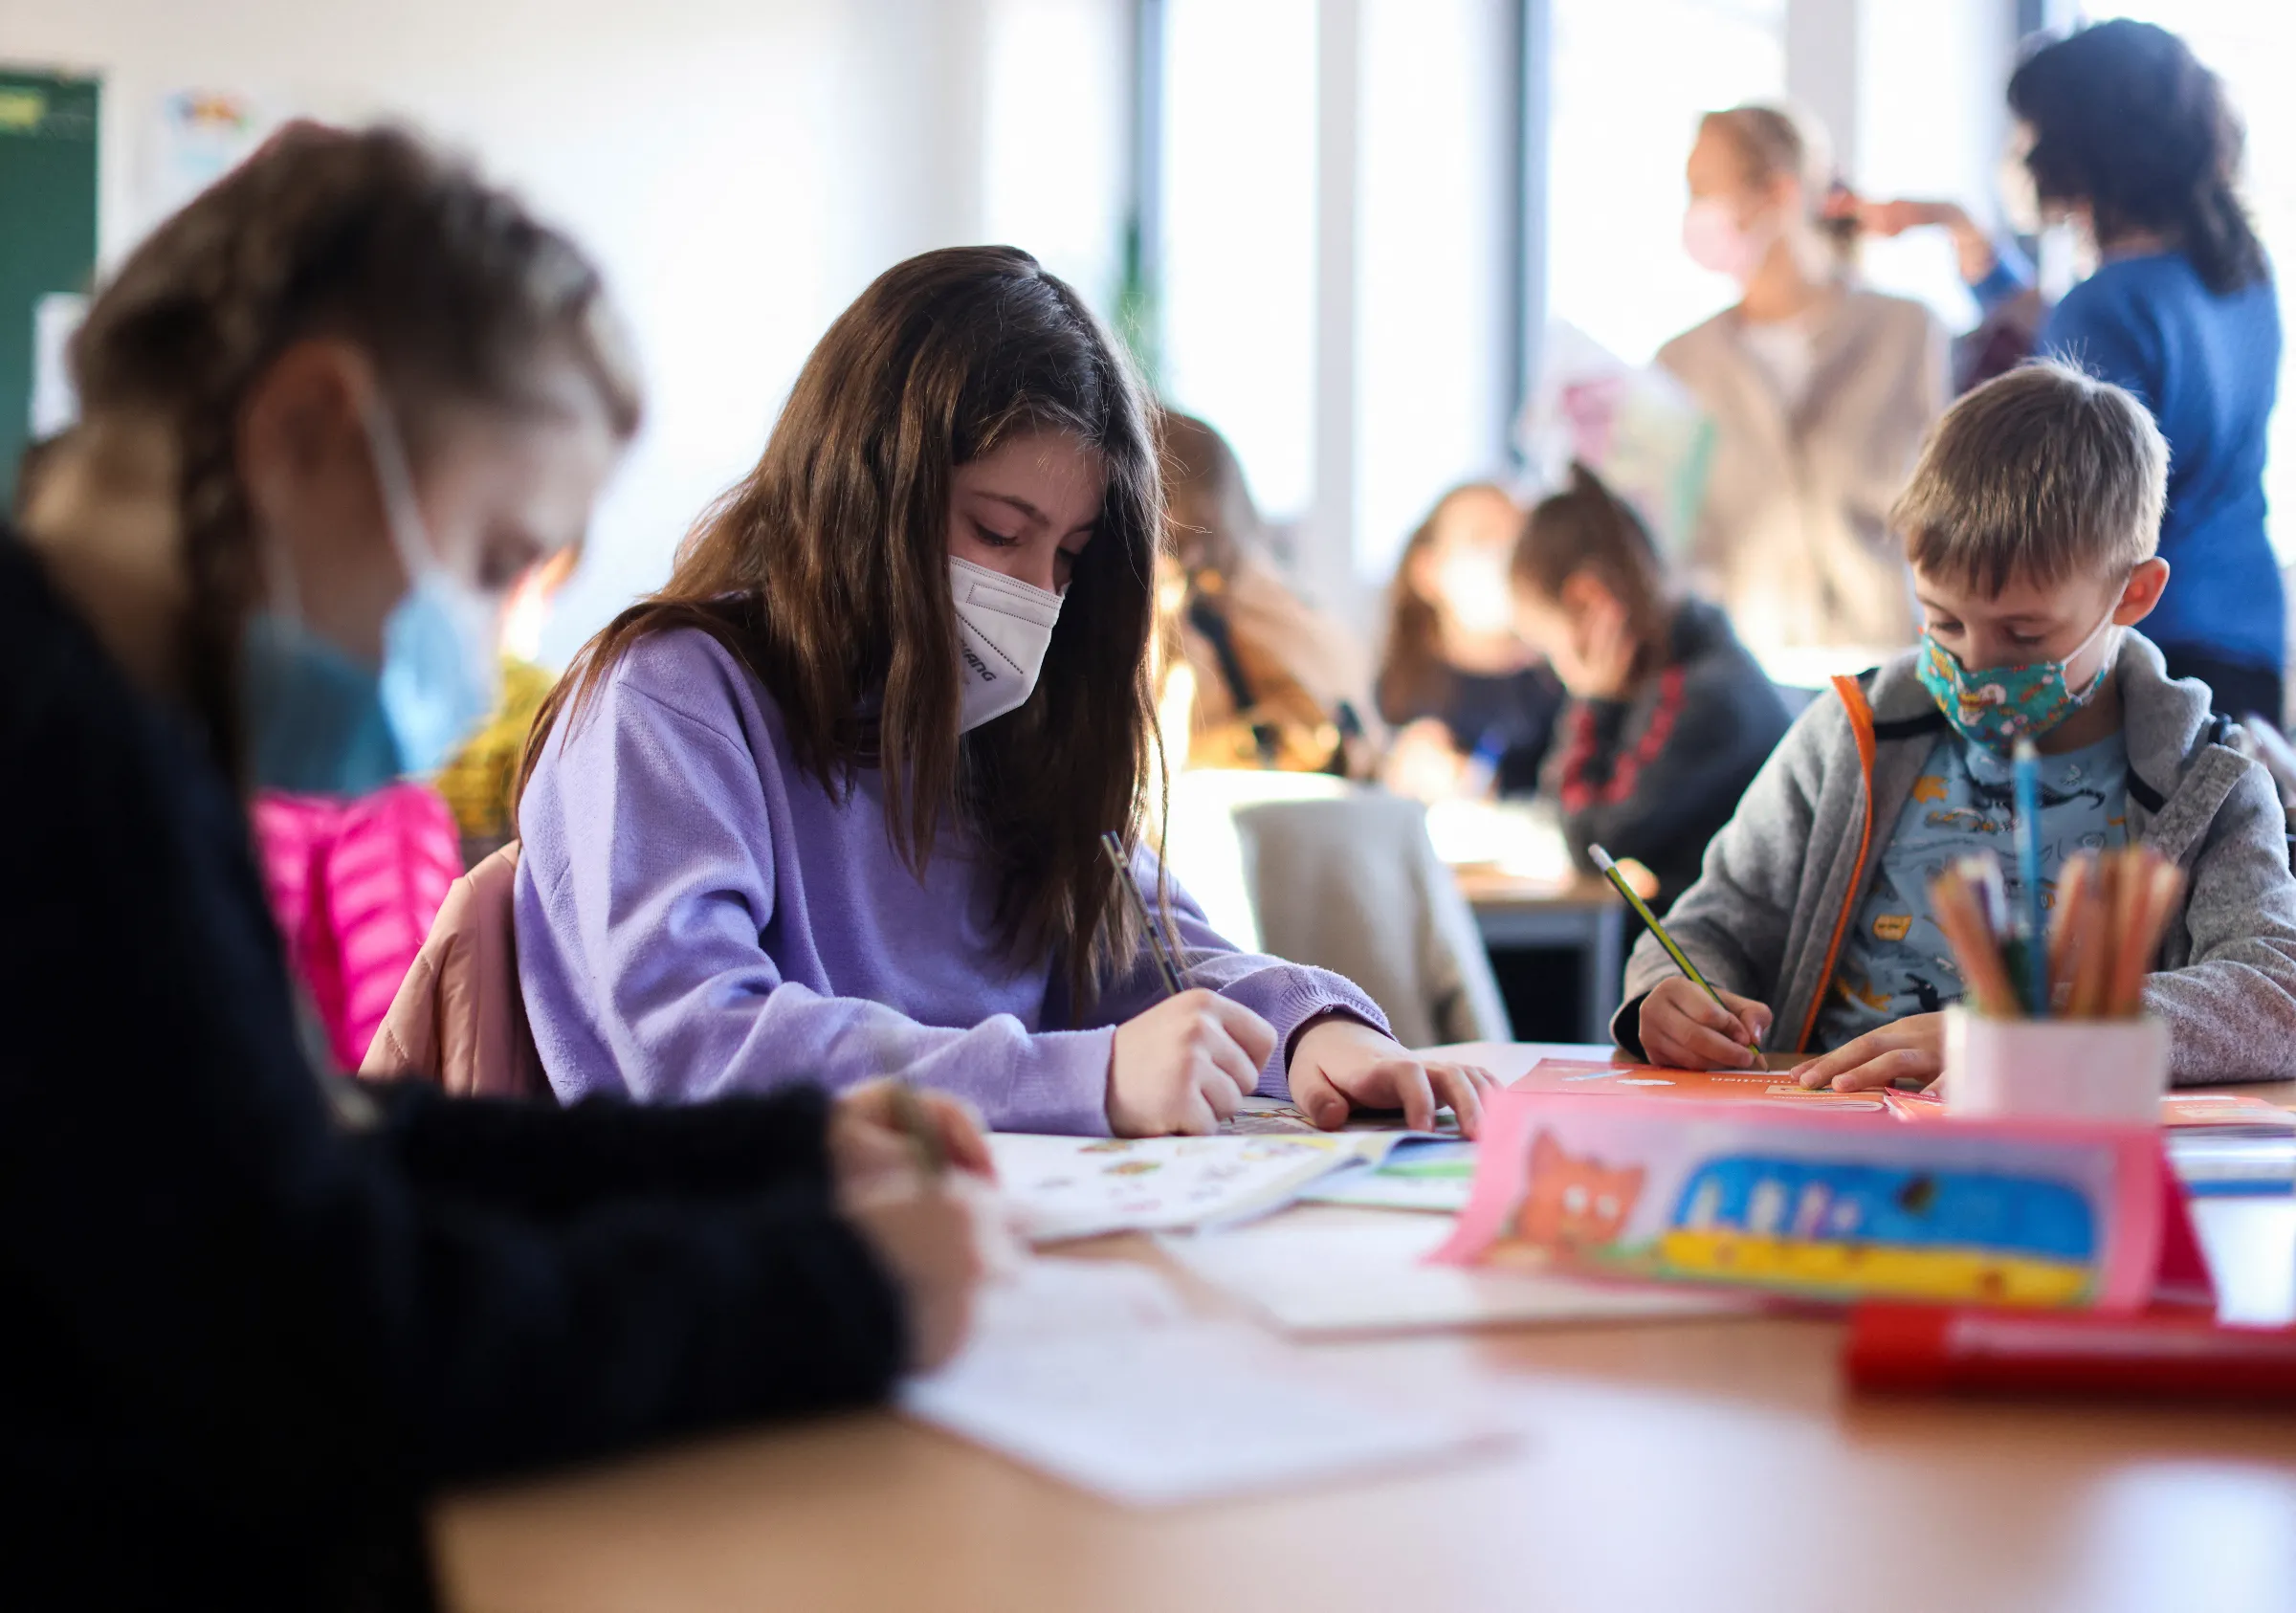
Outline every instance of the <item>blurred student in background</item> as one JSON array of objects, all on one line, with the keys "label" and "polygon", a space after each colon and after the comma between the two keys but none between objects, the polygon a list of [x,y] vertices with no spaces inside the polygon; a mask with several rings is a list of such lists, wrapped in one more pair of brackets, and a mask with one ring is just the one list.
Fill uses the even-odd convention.
[{"label": "blurred student in background", "polygon": [[558,594],[580,563],[580,542],[533,566],[513,586],[500,619],[499,694],[491,712],[438,772],[434,783],[455,818],[465,867],[471,867],[516,836],[515,791],[520,760],[535,718],[557,679],[539,660],[541,633]]},{"label": "blurred student in background", "polygon": [[[2012,76],[2007,98],[2017,124],[2002,184],[2010,225],[2024,233],[2068,224],[2094,268],[2044,317],[2037,346],[2134,394],[2153,415],[2170,446],[2169,504],[2158,545],[2174,580],[2146,626],[2174,675],[2208,682],[2222,714],[2283,719],[2285,620],[2282,578],[2267,538],[2263,475],[2283,336],[2272,272],[2238,189],[2243,133],[2219,80],[2178,37],[2152,25],[2117,19],[2082,30],[2034,52]],[[2011,239],[1990,235],[1954,202],[1894,201],[1865,204],[1858,216],[1882,234],[1932,224],[1952,231],[1965,277],[1989,308],[2030,292],[2033,268]]]},{"label": "blurred student in background", "polygon": [[1924,305],[1858,286],[1846,254],[1855,229],[1822,217],[1835,178],[1824,134],[1799,110],[1749,104],[1706,116],[1689,160],[1684,246],[1693,260],[1737,284],[1739,302],[1663,346],[1657,361],[1687,386],[1715,424],[1716,435],[1706,493],[1689,558],[1695,583],[1724,606],[1739,636],[1781,681],[1816,683],[1823,673],[1855,670],[1912,641],[1915,616],[1902,545],[1884,518],[1947,398],[1947,335]]},{"label": "blurred student in background", "polygon": [[1382,775],[1391,789],[1430,802],[1461,796],[1525,795],[1534,791],[1564,692],[1552,672],[1515,631],[1507,571],[1523,522],[1521,507],[1496,483],[1477,482],[1455,488],[1441,498],[1404,546],[1391,588],[1378,690],[1380,716],[1397,730]]},{"label": "blurred student in background", "polygon": [[[1333,1128],[1355,1107],[1400,1108],[1423,1125],[1446,1102],[1472,1135],[1486,1072],[1406,1054],[1366,995],[1339,976],[1234,950],[1171,885],[1140,838],[1154,759],[1148,657],[1164,510],[1152,420],[1129,365],[1071,288],[1013,248],[930,252],[886,271],[832,324],[806,362],[754,470],[700,518],[667,585],[591,639],[538,724],[519,811],[516,951],[530,1024],[553,1088],[567,1100],[596,1092],[658,1103],[896,1074],[963,1094],[1009,1130],[1132,1135],[1209,1132],[1251,1093],[1288,1097]],[[1187,989],[1170,991],[1119,878],[1168,914]],[[1103,837],[1114,833],[1130,860],[1112,871]]]},{"label": "blurred student in background", "polygon": [[1569,488],[1534,507],[1512,557],[1512,608],[1525,640],[1540,648],[1570,694],[1547,765],[1546,793],[1558,804],[1571,853],[1585,868],[1594,844],[1650,872],[1659,912],[1697,878],[1708,843],[1733,815],[1742,793],[1786,731],[1788,718],[1775,687],[1735,637],[1718,608],[1679,595],[1640,517],[1583,466],[1573,466]]},{"label": "blurred student in background", "polygon": [[1186,762],[1189,765],[1330,772],[1353,778],[1369,777],[1383,747],[1383,733],[1371,697],[1371,661],[1355,633],[1300,597],[1269,554],[1265,527],[1232,449],[1213,428],[1199,419],[1163,409],[1158,418],[1165,480],[1173,586],[1159,612],[1176,650],[1166,675],[1184,665],[1192,696]]},{"label": "blurred student in background", "polygon": [[[0,527],[0,775],[39,784],[0,794],[0,869],[11,915],[0,947],[0,1256],[11,1313],[0,1341],[0,1472],[10,1480],[10,1589],[40,1605],[428,1606],[423,1507],[438,1490],[546,1462],[586,1459],[695,1429],[869,1401],[955,1348],[984,1253],[969,1197],[919,1183],[881,1087],[831,1105],[813,1090],[673,1113],[449,1100],[428,1088],[343,1084],[307,1048],[250,846],[243,785],[285,762],[329,775],[358,754],[380,677],[408,681],[440,706],[472,696],[508,580],[574,540],[637,420],[638,393],[593,268],[514,201],[397,132],[339,133],[295,124],[155,232],[96,298],[70,354],[84,417],[42,469],[21,534]],[[936,1122],[957,1159],[984,1167],[985,1147],[961,1111],[940,1104]]]}]

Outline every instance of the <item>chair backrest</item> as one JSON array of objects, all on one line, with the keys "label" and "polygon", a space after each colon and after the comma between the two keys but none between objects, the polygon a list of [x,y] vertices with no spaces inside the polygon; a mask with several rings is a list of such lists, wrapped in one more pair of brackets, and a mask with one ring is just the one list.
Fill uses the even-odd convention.
[{"label": "chair backrest", "polygon": [[455,881],[360,1068],[361,1076],[372,1078],[420,1077],[434,1081],[455,1095],[540,1097],[551,1093],[523,1007],[517,968],[512,904],[519,845],[513,840]]},{"label": "chair backrest", "polygon": [[1355,982],[1386,1013],[1397,1039],[1408,1047],[1512,1039],[1504,1003],[1470,912],[1448,868],[1435,856],[1421,805],[1379,790],[1357,790],[1334,799],[1269,802],[1237,808],[1234,817],[1263,950],[1290,961],[1330,969]]}]

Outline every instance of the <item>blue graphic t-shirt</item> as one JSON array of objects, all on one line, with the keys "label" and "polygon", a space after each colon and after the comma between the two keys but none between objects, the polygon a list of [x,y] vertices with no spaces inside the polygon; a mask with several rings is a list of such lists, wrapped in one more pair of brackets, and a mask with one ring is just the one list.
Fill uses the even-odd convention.
[{"label": "blue graphic t-shirt", "polygon": [[[2001,864],[2015,910],[2022,895],[2018,867],[2011,762],[1994,752],[1949,734],[1936,742],[1882,852],[1874,883],[1844,943],[1818,1026],[1817,1040],[1827,1050],[1900,1018],[1937,1010],[1961,1000],[1965,986],[1931,908],[1929,886],[1952,862],[1967,854],[1992,851]],[[2127,844],[2127,755],[2124,738],[2118,733],[2078,751],[2040,757],[2041,862],[2044,910],[2053,904],[2056,880],[2065,862],[2076,853],[2119,848]]]}]

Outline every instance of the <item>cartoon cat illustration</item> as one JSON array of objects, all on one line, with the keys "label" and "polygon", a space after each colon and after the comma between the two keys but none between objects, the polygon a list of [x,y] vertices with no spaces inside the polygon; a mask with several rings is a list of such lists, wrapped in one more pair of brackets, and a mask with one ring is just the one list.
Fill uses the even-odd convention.
[{"label": "cartoon cat illustration", "polygon": [[1613,1242],[1622,1231],[1643,1185],[1646,1171],[1642,1167],[1612,1169],[1593,1158],[1569,1155],[1550,1134],[1541,1130],[1534,1139],[1526,1195],[1517,1219],[1517,1231],[1525,1241],[1550,1248],[1590,1248]]}]

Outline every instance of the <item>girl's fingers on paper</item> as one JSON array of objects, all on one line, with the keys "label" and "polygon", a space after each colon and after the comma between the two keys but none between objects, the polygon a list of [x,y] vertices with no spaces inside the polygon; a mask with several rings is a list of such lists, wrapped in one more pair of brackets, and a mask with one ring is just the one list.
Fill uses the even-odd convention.
[{"label": "girl's fingers on paper", "polygon": [[1350,1105],[1322,1070],[1304,1059],[1294,1059],[1290,1076],[1290,1089],[1293,1104],[1319,1128],[1328,1131],[1338,1129],[1348,1117]]},{"label": "girl's fingers on paper", "polygon": [[1463,1138],[1473,1139],[1479,1135],[1482,1117],[1481,1088],[1491,1083],[1488,1072],[1473,1067],[1436,1063],[1428,1067],[1440,1101],[1453,1109]]},{"label": "girl's fingers on paper", "polygon": [[1415,1130],[1431,1130],[1435,1122],[1436,1100],[1428,1069],[1416,1059],[1390,1060],[1373,1068],[1371,1073],[1373,1086],[1385,1085],[1392,1089],[1393,1105],[1403,1110],[1406,1127]]}]

